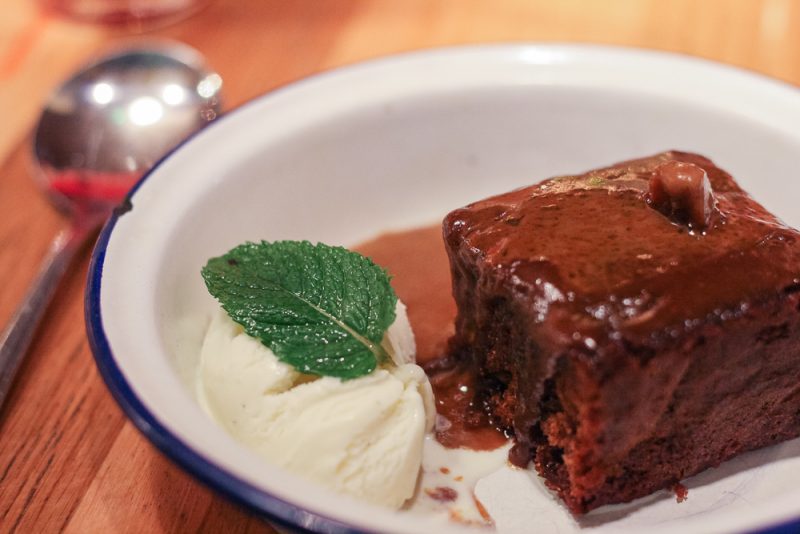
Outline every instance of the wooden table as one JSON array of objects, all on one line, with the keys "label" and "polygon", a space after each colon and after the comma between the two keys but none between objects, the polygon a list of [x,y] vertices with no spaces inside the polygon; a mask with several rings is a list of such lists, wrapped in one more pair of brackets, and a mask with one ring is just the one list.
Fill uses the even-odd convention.
[{"label": "wooden table", "polygon": [[[682,52],[741,66],[800,85],[800,0],[243,0],[215,0],[202,12],[179,23],[142,34],[181,40],[201,50],[223,77],[227,109],[275,87],[322,70],[389,53],[452,44],[506,41],[574,41],[620,44]],[[97,373],[84,335],[82,299],[88,259],[88,249],[60,289],[0,418],[0,532],[220,532],[273,532],[267,525],[209,491],[162,457],[123,416]],[[88,57],[119,41],[141,35],[124,28],[106,28],[69,22],[38,10],[35,0],[4,0],[0,24],[0,208],[0,324],[4,324],[21,298],[51,238],[63,223],[30,180],[29,133],[45,95]]]}]

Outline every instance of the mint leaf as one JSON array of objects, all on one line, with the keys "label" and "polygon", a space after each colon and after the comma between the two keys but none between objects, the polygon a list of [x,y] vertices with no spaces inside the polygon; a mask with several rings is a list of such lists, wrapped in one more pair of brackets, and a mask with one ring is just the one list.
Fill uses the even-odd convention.
[{"label": "mint leaf", "polygon": [[391,286],[388,274],[368,258],[344,248],[299,241],[243,243],[222,256],[210,259],[201,272],[209,291],[235,322],[240,324],[248,335],[260,339],[281,360],[306,373],[350,379],[369,374],[381,360],[388,358],[380,344],[385,332],[394,321],[397,298]]}]

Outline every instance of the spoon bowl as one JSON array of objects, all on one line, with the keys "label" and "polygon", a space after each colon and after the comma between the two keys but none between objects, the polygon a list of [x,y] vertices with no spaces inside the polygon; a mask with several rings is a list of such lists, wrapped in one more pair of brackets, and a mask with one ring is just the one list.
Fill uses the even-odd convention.
[{"label": "spoon bowl", "polygon": [[35,132],[33,146],[40,184],[60,208],[68,212],[86,208],[107,210],[107,204],[120,202],[134,182],[168,150],[188,135],[215,118],[219,114],[221,78],[205,66],[202,57],[188,46],[175,44],[156,44],[145,47],[121,49],[87,66],[54,92],[46,104]]},{"label": "spoon bowl", "polygon": [[0,337],[0,409],[11,386],[13,378],[29,346],[39,321],[60,280],[76,254],[122,200],[135,182],[162,156],[186,137],[216,118],[220,111],[221,77],[206,66],[201,54],[186,45],[164,42],[120,49],[87,65],[55,91],[46,103],[33,135],[33,157],[38,170],[36,179],[55,205],[69,216],[69,225],[55,238],[25,299]]}]

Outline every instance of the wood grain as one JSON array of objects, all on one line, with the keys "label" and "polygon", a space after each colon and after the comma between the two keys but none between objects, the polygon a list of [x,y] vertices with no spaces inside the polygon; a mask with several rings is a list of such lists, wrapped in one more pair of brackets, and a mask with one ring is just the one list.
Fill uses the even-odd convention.
[{"label": "wood grain", "polygon": [[[70,22],[40,11],[33,0],[5,0],[0,27],[0,179],[0,272],[5,288],[0,294],[0,321],[6,322],[22,295],[51,239],[63,223],[32,182],[27,139],[43,99],[70,71],[101,50],[127,39],[157,37],[181,40],[201,50],[225,79],[225,105],[228,109],[270,89],[325,69],[377,56],[429,47],[470,43],[522,41],[592,42],[653,48],[691,54],[751,69],[800,85],[800,2],[793,0],[558,0],[320,0],[216,0],[196,16],[170,26],[135,35],[124,28],[107,28]],[[70,272],[49,312],[0,419],[0,532],[271,532],[269,526],[207,490],[166,460],[125,420],[97,374],[84,334],[82,300],[88,251]]]}]

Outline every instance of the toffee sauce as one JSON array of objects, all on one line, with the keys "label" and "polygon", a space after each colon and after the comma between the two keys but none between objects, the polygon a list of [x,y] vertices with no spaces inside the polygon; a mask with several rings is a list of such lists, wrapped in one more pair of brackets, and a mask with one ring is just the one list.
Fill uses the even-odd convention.
[{"label": "toffee sauce", "polygon": [[428,374],[436,400],[437,420],[435,431],[436,438],[444,447],[455,448],[461,447],[476,450],[491,450],[503,445],[508,440],[504,434],[493,426],[481,403],[476,398],[476,377],[473,367],[448,354],[448,341],[453,336],[456,307],[453,299],[449,263],[443,243],[441,225],[435,225],[428,227],[384,234],[353,248],[386,269],[392,277],[392,284],[398,296],[407,305],[409,320],[415,334],[417,350],[417,362]]}]

